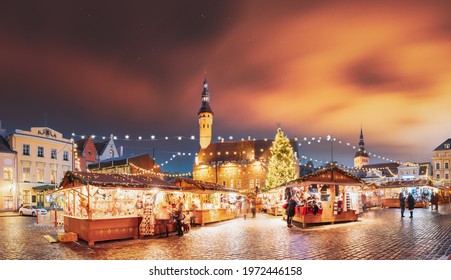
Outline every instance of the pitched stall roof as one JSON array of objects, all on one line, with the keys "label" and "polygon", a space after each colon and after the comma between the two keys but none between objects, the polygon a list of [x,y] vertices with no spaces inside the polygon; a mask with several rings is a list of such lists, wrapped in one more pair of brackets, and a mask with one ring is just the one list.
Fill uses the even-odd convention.
[{"label": "pitched stall roof", "polygon": [[384,183],[379,186],[381,188],[392,188],[407,187],[426,186],[431,186],[433,185],[431,180],[427,180],[421,179],[419,180],[400,180],[388,182]]},{"label": "pitched stall roof", "polygon": [[[273,140],[243,140],[241,141],[234,141],[211,143],[207,148],[199,150],[198,157],[198,161],[200,164],[214,162],[233,162],[251,160],[266,160],[271,156],[270,150]],[[289,140],[294,152],[297,152],[297,141],[293,140]]]},{"label": "pitched stall roof", "polygon": [[62,181],[58,190],[76,187],[83,185],[92,185],[100,187],[109,188],[121,187],[135,189],[145,189],[158,188],[170,190],[180,190],[182,189],[159,178],[141,175],[133,175],[111,174],[87,172],[74,172],[68,171]]},{"label": "pitched stall roof", "polygon": [[204,182],[199,180],[195,180],[187,178],[177,178],[170,181],[172,183],[183,188],[183,190],[190,191],[197,193],[204,193],[225,192],[237,192],[235,189],[229,188],[224,187],[224,186],[209,182]]},{"label": "pitched stall roof", "polygon": [[294,183],[302,185],[319,184],[339,184],[356,185],[361,186],[365,185],[364,181],[363,181],[351,174],[335,166],[319,170],[313,173],[303,177],[291,181],[285,184],[289,185]]}]

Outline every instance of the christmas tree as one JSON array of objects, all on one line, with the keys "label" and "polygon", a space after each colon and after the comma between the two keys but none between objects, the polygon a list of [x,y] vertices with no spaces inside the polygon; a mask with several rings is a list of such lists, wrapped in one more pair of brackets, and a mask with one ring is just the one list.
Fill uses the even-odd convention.
[{"label": "christmas tree", "polygon": [[266,180],[265,191],[281,185],[291,180],[296,179],[296,175],[297,176],[295,167],[296,163],[292,146],[291,147],[290,141],[284,134],[280,128],[278,128],[276,136],[270,149],[271,155],[269,159],[268,170],[268,174]]}]

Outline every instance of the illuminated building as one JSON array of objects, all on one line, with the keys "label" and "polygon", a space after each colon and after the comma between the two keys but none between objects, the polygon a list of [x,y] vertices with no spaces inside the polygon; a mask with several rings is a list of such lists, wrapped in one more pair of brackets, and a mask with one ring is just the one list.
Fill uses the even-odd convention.
[{"label": "illuminated building", "polygon": [[81,139],[75,142],[75,150],[76,154],[74,170],[77,171],[87,171],[87,166],[90,164],[95,163],[99,161],[97,150],[93,141],[92,137],[88,137],[88,138]]},{"label": "illuminated building", "polygon": [[[13,151],[4,137],[0,134],[0,211],[10,211],[17,210],[18,205],[17,198],[16,175],[16,166],[17,152]],[[1,123],[0,125],[0,131],[1,129]]]},{"label": "illuminated building", "polygon": [[451,156],[451,137],[438,146],[433,152],[432,160],[433,172],[433,179],[443,182],[444,186],[451,186],[450,170]]},{"label": "illuminated building", "polygon": [[17,152],[17,184],[19,196],[18,201],[19,204],[39,206],[40,207],[50,207],[52,200],[51,196],[47,192],[56,188],[66,172],[72,170],[73,166],[73,142],[69,139],[63,138],[62,134],[47,127],[32,127],[30,131],[16,129],[15,132],[8,137],[8,141],[11,149]]}]

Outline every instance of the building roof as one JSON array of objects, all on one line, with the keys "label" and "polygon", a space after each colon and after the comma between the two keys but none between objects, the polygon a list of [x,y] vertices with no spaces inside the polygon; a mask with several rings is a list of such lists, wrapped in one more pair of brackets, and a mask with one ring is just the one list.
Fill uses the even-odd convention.
[{"label": "building roof", "polygon": [[181,190],[181,188],[156,177],[140,175],[107,174],[103,173],[85,172],[75,172],[67,171],[60,185],[58,190],[63,189],[78,187],[81,185],[91,185],[108,188],[109,187],[119,187],[140,189],[157,188],[172,190]]},{"label": "building roof", "polygon": [[[213,162],[235,162],[242,161],[265,160],[269,158],[271,154],[270,150],[273,140],[241,140],[243,141],[219,142],[210,144],[207,148],[199,150],[198,157],[198,163],[201,164]],[[291,139],[290,142],[294,152],[297,152],[297,141]]]},{"label": "building roof", "polygon": [[162,173],[160,168],[149,154],[148,153],[137,155],[125,157],[121,157],[106,159],[97,163],[89,164],[88,167],[89,170],[96,170],[101,169],[121,166],[128,165],[132,164],[139,168],[146,170],[152,170],[153,172]]},{"label": "building roof", "polygon": [[237,192],[237,190],[231,188],[227,188],[221,185],[219,185],[214,183],[201,181],[199,180],[195,180],[188,178],[176,178],[174,179],[169,182],[175,185],[183,187],[183,189],[188,191],[190,190],[194,192],[202,192],[200,193],[207,192]]},{"label": "building roof", "polygon": [[109,142],[110,141],[100,141],[102,142],[98,142],[94,143],[95,147],[97,151],[98,155],[102,155],[104,152]]},{"label": "building roof", "polygon": [[397,176],[398,172],[398,168],[399,164],[397,163],[393,163],[389,162],[391,163],[385,163],[373,164],[365,165],[361,168],[364,170],[368,170],[375,169],[382,171],[382,175],[388,177],[392,177]]},{"label": "building roof", "polygon": [[0,153],[4,153],[17,154],[17,152],[12,150],[8,142],[3,136],[0,136]]},{"label": "building roof", "polygon": [[[451,138],[448,139],[437,147],[434,151],[447,150],[451,150]],[[445,148],[445,144],[447,144],[447,148]]]},{"label": "building roof", "polygon": [[84,150],[85,146],[88,141],[88,139],[84,138],[86,139],[81,139],[75,142],[75,143],[77,146],[77,150],[81,152]]}]

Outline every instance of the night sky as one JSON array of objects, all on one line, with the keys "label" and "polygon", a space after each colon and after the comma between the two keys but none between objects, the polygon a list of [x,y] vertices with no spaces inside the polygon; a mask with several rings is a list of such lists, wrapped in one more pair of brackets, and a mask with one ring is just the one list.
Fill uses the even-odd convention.
[{"label": "night sky", "polygon": [[[69,139],[71,132],[81,135],[117,135],[121,140],[128,134],[131,139],[157,137],[198,136],[197,113],[201,104],[202,85],[206,73],[211,95],[211,107],[214,112],[214,136],[229,138],[273,138],[279,125],[289,137],[316,137],[313,145],[301,140],[300,154],[319,160],[330,160],[330,144],[315,142],[319,136],[324,138],[329,134],[351,144],[351,148],[336,142],[334,159],[351,166],[362,125],[367,151],[395,160],[421,162],[430,161],[434,149],[451,136],[450,120],[451,88],[451,1],[167,1],[1,1],[0,6],[0,121],[9,134],[16,129],[28,130],[33,126],[48,126],[62,133]],[[185,140],[131,141],[118,141],[126,153],[155,152],[159,163],[171,157],[174,152],[197,152],[198,141]],[[188,171],[194,157],[186,157],[162,170],[169,171]],[[378,159],[370,159],[371,163],[384,162]]]}]

